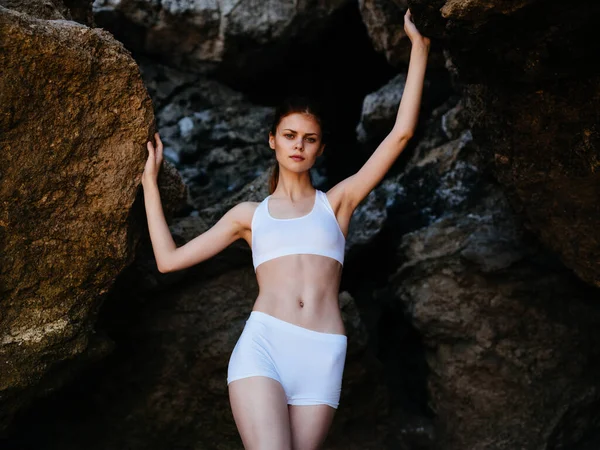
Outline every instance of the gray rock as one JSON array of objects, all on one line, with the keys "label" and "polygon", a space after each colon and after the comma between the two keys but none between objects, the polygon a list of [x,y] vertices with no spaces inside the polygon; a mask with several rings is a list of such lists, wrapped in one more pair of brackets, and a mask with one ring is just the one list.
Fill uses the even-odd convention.
[{"label": "gray rock", "polygon": [[[594,416],[576,412],[597,408],[600,403],[600,394],[594,381],[600,374],[588,364],[599,359],[597,329],[600,324],[600,311],[591,302],[593,293],[527,235],[499,190],[466,215],[451,215],[404,236],[399,252],[405,262],[389,281],[395,287],[391,296],[403,302],[415,326],[424,337],[429,370],[428,387],[438,421],[437,438],[441,449],[479,448],[483,445],[499,449],[529,448],[533,449],[552,448],[559,442],[567,448],[577,444],[583,436],[581,431],[594,426]],[[566,410],[578,414],[575,420],[565,417]]]},{"label": "gray rock", "polygon": [[92,11],[92,0],[0,0],[0,6],[5,8],[24,13],[36,18],[51,20],[71,20],[79,22],[90,27],[94,26]]},{"label": "gray rock", "polygon": [[400,102],[404,91],[404,87],[406,80],[406,74],[399,74],[378,90],[366,96],[363,102],[361,114],[361,118],[356,130],[358,141],[362,143],[373,142],[379,142],[387,135],[394,125]]},{"label": "gray rock", "polygon": [[178,167],[189,190],[189,202],[195,210],[203,209],[238,191],[269,169],[274,162],[274,153],[268,146],[268,135],[273,113],[273,108],[254,105],[247,101],[243,95],[218,82],[199,76],[179,71],[145,61],[141,66],[144,79],[151,88],[150,93],[157,97],[157,122],[165,148],[165,155]]},{"label": "gray rock", "polygon": [[391,65],[396,66],[408,63],[411,47],[411,43],[404,31],[404,15],[408,6],[406,0],[359,0],[359,6],[362,18],[365,24],[375,50],[384,54],[387,60]]},{"label": "gray rock", "polygon": [[600,156],[600,135],[598,131],[598,96],[600,81],[597,67],[589,63],[600,51],[600,41],[587,38],[595,33],[596,23],[592,18],[600,13],[599,5],[594,2],[555,4],[525,0],[513,2],[447,1],[440,10],[432,6],[430,1],[416,0],[413,5],[424,32],[446,46],[452,69],[465,97],[465,105],[470,117],[472,134],[480,149],[485,165],[493,169],[494,175],[505,188],[512,205],[525,218],[525,224],[583,280],[600,288],[600,231],[597,225],[600,220],[598,163]]},{"label": "gray rock", "polygon": [[97,22],[112,32],[132,50],[153,56],[172,65],[202,73],[211,72],[223,64],[230,69],[239,71],[235,76],[242,77],[256,74],[269,69],[261,64],[256,64],[257,60],[265,61],[295,39],[307,40],[315,37],[333,12],[345,5],[348,0],[336,0],[295,2],[291,0],[207,0],[203,1],[179,0],[95,0],[94,7]]}]

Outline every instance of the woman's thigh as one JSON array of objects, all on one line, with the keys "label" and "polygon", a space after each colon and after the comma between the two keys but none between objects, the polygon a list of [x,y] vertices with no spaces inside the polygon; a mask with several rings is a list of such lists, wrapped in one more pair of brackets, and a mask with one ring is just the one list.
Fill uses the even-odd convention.
[{"label": "woman's thigh", "polygon": [[332,422],[336,409],[328,405],[321,404],[319,405],[289,405],[289,415],[292,445],[293,450],[315,450],[320,448],[326,437]]},{"label": "woman's thigh", "polygon": [[286,394],[279,382],[271,378],[263,376],[252,376],[232,381],[229,385],[229,398],[235,422],[246,450],[253,450],[257,449],[264,450],[270,449],[277,450],[284,450],[291,449],[291,436]]}]

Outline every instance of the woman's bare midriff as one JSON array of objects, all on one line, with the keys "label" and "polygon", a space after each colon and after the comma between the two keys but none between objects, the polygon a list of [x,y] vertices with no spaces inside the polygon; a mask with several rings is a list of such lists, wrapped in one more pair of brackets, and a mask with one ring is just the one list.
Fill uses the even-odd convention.
[{"label": "woman's bare midriff", "polygon": [[259,289],[259,293],[252,310],[265,313],[287,322],[319,332],[339,334],[346,334],[339,306],[338,293],[342,270],[342,265],[335,259],[319,255],[307,254],[294,254],[283,256],[269,260],[259,265],[256,272]]}]

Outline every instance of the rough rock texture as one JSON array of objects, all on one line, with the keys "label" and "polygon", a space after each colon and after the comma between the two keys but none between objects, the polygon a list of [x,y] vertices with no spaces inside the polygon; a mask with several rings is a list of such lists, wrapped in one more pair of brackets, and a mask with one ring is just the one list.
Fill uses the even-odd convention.
[{"label": "rough rock texture", "polygon": [[479,28],[493,18],[504,15],[511,15],[530,5],[534,4],[537,0],[520,0],[516,1],[508,0],[496,0],[491,2],[478,0],[445,0],[441,2],[439,1],[431,3],[443,4],[439,11],[444,19],[449,19],[459,21],[463,21],[475,29]]},{"label": "rough rock texture", "polygon": [[93,17],[93,12],[92,8],[93,0],[63,0],[65,4],[69,10],[71,14],[72,20],[82,23],[91,27],[94,27],[95,25]]},{"label": "rough rock texture", "polygon": [[407,63],[409,58],[411,45],[409,40],[404,31],[404,15],[408,6],[406,0],[359,0],[359,6],[362,17],[374,46],[375,50],[384,54],[387,60],[391,65],[396,66]]},{"label": "rough rock texture", "polygon": [[536,86],[539,90],[515,88],[508,92],[500,86],[471,85],[468,89],[470,107],[474,116],[474,134],[483,143],[487,144],[483,153],[494,167],[497,178],[508,188],[516,208],[528,219],[530,228],[536,231],[545,244],[560,254],[564,262],[583,280],[600,287],[600,201],[600,132],[600,75],[590,79],[564,81]]},{"label": "rough rock texture", "polygon": [[153,128],[152,106],[136,64],[125,49],[108,33],[65,20],[47,21],[0,7],[0,63],[3,73],[0,83],[0,147],[2,154],[0,161],[0,386],[0,429],[7,425],[14,413],[39,392],[48,392],[61,383],[77,365],[106,353],[110,343],[93,332],[97,311],[116,276],[132,259],[139,223],[132,209],[138,190],[146,156],[145,143]]},{"label": "rough rock texture", "polygon": [[27,14],[40,19],[57,20],[73,20],[89,26],[93,26],[92,0],[30,0],[26,1],[20,0],[0,0],[0,6]]},{"label": "rough rock texture", "polygon": [[[600,392],[596,381],[600,375],[600,350],[598,290],[580,281],[522,225],[520,217],[511,207],[499,185],[492,179],[483,158],[466,125],[470,116],[462,101],[452,108],[452,99],[431,116],[426,139],[419,142],[402,173],[383,182],[371,195],[379,205],[386,205],[386,219],[378,234],[384,237],[382,247],[396,251],[388,257],[397,268],[388,278],[385,287],[363,294],[355,287],[357,304],[368,318],[368,332],[382,336],[373,343],[390,382],[391,407],[428,402],[435,426],[435,448],[452,450],[499,449],[583,449],[597,441],[600,418]],[[408,347],[413,326],[421,337],[426,361],[419,359],[418,348]],[[371,257],[369,264],[377,264],[383,252],[363,250],[363,261]],[[427,378],[427,395],[419,393],[419,381],[411,378],[416,372]],[[415,395],[408,396],[402,387],[413,386]]]},{"label": "rough rock texture", "polygon": [[143,77],[152,97],[156,99],[156,109],[157,125],[160,130],[161,138],[165,145],[165,154],[179,169],[185,182],[189,186],[191,207],[198,210],[216,203],[231,192],[238,192],[248,183],[254,180],[271,166],[274,160],[274,153],[268,146],[268,133],[273,114],[273,108],[253,105],[240,93],[216,81],[146,61],[141,66]]},{"label": "rough rock texture", "polygon": [[428,383],[432,406],[438,419],[437,448],[459,450],[487,448],[499,449],[516,449],[579,448],[597,438],[600,421],[600,390],[596,381],[600,375],[600,337],[597,332],[600,322],[600,307],[593,301],[598,292],[583,283],[562,267],[558,261],[544,251],[536,252],[513,217],[507,214],[508,206],[500,194],[489,197],[467,215],[446,217],[428,227],[405,235],[400,251],[407,261],[389,281],[395,286],[395,296],[404,302],[418,330],[424,335],[430,372]]},{"label": "rough rock texture", "polygon": [[406,73],[400,73],[378,90],[366,96],[364,100],[361,115],[361,119],[356,129],[357,139],[360,143],[365,143],[369,140],[375,145],[391,130],[395,122],[398,106],[402,98],[406,77]]},{"label": "rough rock texture", "polygon": [[212,70],[218,65],[225,65],[227,71],[240,70],[235,76],[248,77],[268,69],[267,61],[292,40],[310,40],[323,27],[331,13],[343,6],[348,0],[312,0],[300,2],[288,0],[248,0],[238,1],[224,0],[207,2],[159,0],[96,0],[94,7],[97,24],[110,30],[132,50],[156,57],[173,65],[203,71]]},{"label": "rough rock texture", "polygon": [[544,244],[560,254],[563,260],[582,280],[600,287],[600,232],[597,225],[600,221],[600,141],[599,124],[600,66],[596,57],[600,50],[600,41],[591,38],[595,33],[600,6],[597,2],[474,2],[417,1],[413,4],[418,21],[431,36],[444,39],[448,48],[449,62],[457,80],[463,84],[467,107],[471,115],[472,132],[485,158],[485,164],[492,166],[497,178],[506,188],[514,208],[527,218],[527,226],[536,232]]},{"label": "rough rock texture", "polygon": [[[359,6],[362,19],[366,27],[374,49],[384,55],[389,64],[395,67],[404,67],[408,64],[412,45],[404,30],[404,16],[409,6],[407,0],[359,0]],[[434,42],[430,50],[428,61],[428,67],[443,68],[445,63],[445,58],[442,51]]]}]

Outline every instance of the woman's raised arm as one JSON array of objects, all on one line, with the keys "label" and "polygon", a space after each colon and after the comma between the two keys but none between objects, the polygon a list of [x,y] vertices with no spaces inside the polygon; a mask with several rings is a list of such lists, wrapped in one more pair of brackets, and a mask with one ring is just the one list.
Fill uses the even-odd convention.
[{"label": "woman's raised arm", "polygon": [[339,190],[343,202],[348,210],[353,211],[358,205],[380,182],[396,160],[414,133],[417,124],[430,45],[430,40],[420,34],[412,20],[410,9],[404,16],[404,29],[412,44],[409,66],[405,85],[394,127],[358,172],[339,182],[332,190]]},{"label": "woman's raised arm", "polygon": [[224,249],[240,237],[242,232],[247,226],[247,220],[251,215],[253,208],[249,202],[243,202],[233,207],[210,229],[178,248],[172,237],[165,218],[161,203],[157,180],[157,175],[163,158],[162,153],[163,145],[157,132],[155,136],[157,143],[156,150],[150,141],[147,144],[149,155],[142,178],[145,207],[152,246],[158,269],[162,273],[170,272],[190,267],[215,255]]}]

